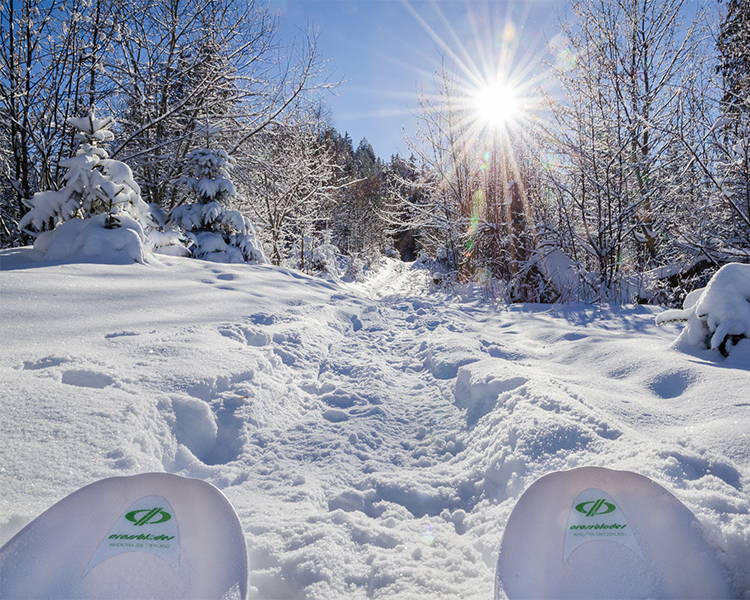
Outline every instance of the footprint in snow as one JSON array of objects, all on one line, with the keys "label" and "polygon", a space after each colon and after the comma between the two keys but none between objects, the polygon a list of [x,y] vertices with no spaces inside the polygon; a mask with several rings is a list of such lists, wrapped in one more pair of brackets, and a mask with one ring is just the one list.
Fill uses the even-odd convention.
[{"label": "footprint in snow", "polygon": [[137,461],[131,456],[126,455],[123,450],[113,450],[106,454],[106,458],[112,461],[111,466],[116,469],[123,470],[131,469],[137,466]]},{"label": "footprint in snow", "polygon": [[323,417],[330,422],[337,423],[347,421],[353,418],[360,418],[381,415],[385,412],[379,407],[370,407],[368,408],[361,408],[348,411],[337,409],[328,409],[323,412]]},{"label": "footprint in snow", "polygon": [[570,332],[563,335],[557,341],[578,341],[589,336],[581,333]]},{"label": "footprint in snow", "polygon": [[71,360],[67,358],[52,356],[48,356],[36,360],[24,361],[23,366],[23,370],[40,370],[58,366]]},{"label": "footprint in snow", "polygon": [[356,405],[362,405],[367,404],[367,400],[359,396],[358,394],[348,393],[342,390],[337,389],[320,396],[321,401],[331,407],[342,409],[350,408]]},{"label": "footprint in snow", "polygon": [[141,335],[138,333],[133,331],[129,331],[124,331],[114,332],[104,335],[105,339],[109,339],[121,337],[128,337]]},{"label": "footprint in snow", "polygon": [[[176,441],[187,449],[193,457],[205,465],[223,465],[236,460],[240,455],[245,443],[243,431],[245,422],[238,412],[248,401],[247,397],[224,393],[221,397],[208,402],[186,395],[176,395],[171,398],[171,407],[174,414],[172,425]],[[179,469],[179,459],[175,465]]]},{"label": "footprint in snow", "polygon": [[722,460],[713,460],[700,456],[695,456],[671,451],[661,454],[667,461],[667,467],[672,476],[690,481],[697,480],[710,475],[715,476],[734,488],[739,490],[741,486],[741,474],[730,464]]},{"label": "footprint in snow", "polygon": [[664,399],[670,399],[680,397],[695,381],[695,375],[687,371],[674,371],[660,374],[651,381],[648,386],[654,394]]},{"label": "footprint in snow", "polygon": [[323,412],[323,417],[330,422],[335,423],[341,422],[349,420],[350,416],[346,411],[337,409],[329,409]]},{"label": "footprint in snow", "polygon": [[323,417],[330,422],[335,423],[346,421],[352,418],[360,418],[384,414],[383,408],[372,406],[369,401],[356,394],[347,393],[341,390],[335,390],[320,397],[321,401],[330,407],[323,412]]},{"label": "footprint in snow", "polygon": [[263,313],[256,313],[246,316],[247,320],[256,325],[262,325],[266,326],[273,325],[276,321],[274,315]]},{"label": "footprint in snow", "polygon": [[63,372],[61,381],[65,384],[79,387],[98,388],[100,389],[111,385],[115,382],[113,378],[106,374],[88,370],[81,369],[79,370],[68,370]]},{"label": "footprint in snow", "polygon": [[232,324],[228,324],[218,328],[218,332],[223,336],[234,340],[249,346],[253,346],[257,347],[264,346],[270,343],[270,336],[265,332],[255,327]]}]

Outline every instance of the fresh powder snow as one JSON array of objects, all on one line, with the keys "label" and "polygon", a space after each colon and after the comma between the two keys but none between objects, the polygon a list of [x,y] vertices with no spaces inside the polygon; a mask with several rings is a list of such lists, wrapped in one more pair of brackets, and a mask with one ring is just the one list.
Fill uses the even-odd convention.
[{"label": "fresh powder snow", "polygon": [[502,308],[438,293],[426,269],[387,258],[363,282],[331,282],[270,265],[222,264],[162,255],[149,264],[44,263],[30,247],[0,251],[0,436],[0,545],[58,500],[82,486],[105,477],[155,471],[200,478],[220,488],[237,509],[248,545],[250,598],[472,598],[491,599],[497,553],[506,522],[517,499],[538,478],[553,471],[586,465],[640,472],[669,490],[695,514],[737,597],[750,596],[750,399],[750,341],[741,338],[728,357],[706,347],[672,347],[681,325],[656,326],[657,307],[612,308],[586,305],[516,305]]}]

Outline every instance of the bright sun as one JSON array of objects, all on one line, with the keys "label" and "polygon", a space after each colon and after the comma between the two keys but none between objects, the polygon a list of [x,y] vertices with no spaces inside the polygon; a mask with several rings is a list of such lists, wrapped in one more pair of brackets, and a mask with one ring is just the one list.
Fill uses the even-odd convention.
[{"label": "bright sun", "polygon": [[509,124],[520,116],[520,104],[517,92],[514,88],[506,84],[498,83],[492,83],[480,87],[473,96],[473,106],[479,120],[486,125],[496,127]]}]

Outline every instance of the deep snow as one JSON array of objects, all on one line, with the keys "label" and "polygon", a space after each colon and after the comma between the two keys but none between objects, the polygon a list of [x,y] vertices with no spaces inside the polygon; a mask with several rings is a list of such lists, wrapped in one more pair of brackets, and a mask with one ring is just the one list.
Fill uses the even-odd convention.
[{"label": "deep snow", "polygon": [[270,266],[227,265],[160,256],[161,265],[41,264],[28,248],[0,251],[0,511],[0,544],[54,502],[83,485],[103,477],[149,471],[166,471],[204,479],[221,488],[238,510],[249,548],[251,598],[490,598],[498,544],[515,499],[538,477],[553,470],[590,465],[638,471],[668,488],[697,515],[740,597],[750,597],[750,395],[750,340],[742,340],[727,360],[711,349],[686,354],[670,347],[680,327],[655,327],[656,308],[607,309],[581,305],[493,307],[444,297],[430,290],[427,272],[389,259],[363,284],[332,283]]}]

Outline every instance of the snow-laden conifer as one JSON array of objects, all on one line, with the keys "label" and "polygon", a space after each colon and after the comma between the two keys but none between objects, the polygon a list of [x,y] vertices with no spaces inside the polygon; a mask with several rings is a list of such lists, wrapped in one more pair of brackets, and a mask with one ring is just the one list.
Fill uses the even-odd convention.
[{"label": "snow-laden conifer", "polygon": [[68,123],[73,127],[80,144],[75,155],[61,162],[65,170],[62,189],[39,192],[25,202],[31,209],[20,222],[20,227],[28,233],[37,236],[34,246],[48,258],[62,260],[78,256],[106,259],[117,257],[143,262],[144,225],[147,221],[149,209],[141,197],[140,190],[129,167],[123,162],[109,158],[107,151],[99,145],[115,139],[111,129],[114,124],[113,118],[96,118],[93,113],[84,117],[68,119]]},{"label": "snow-laden conifer", "polygon": [[172,210],[170,219],[172,223],[182,228],[190,241],[189,248],[193,257],[217,262],[234,263],[263,263],[268,262],[257,240],[253,224],[238,211],[229,209],[226,205],[237,195],[229,173],[234,161],[224,150],[203,148],[191,151],[187,156],[187,172],[182,182],[196,202],[183,204]]}]

